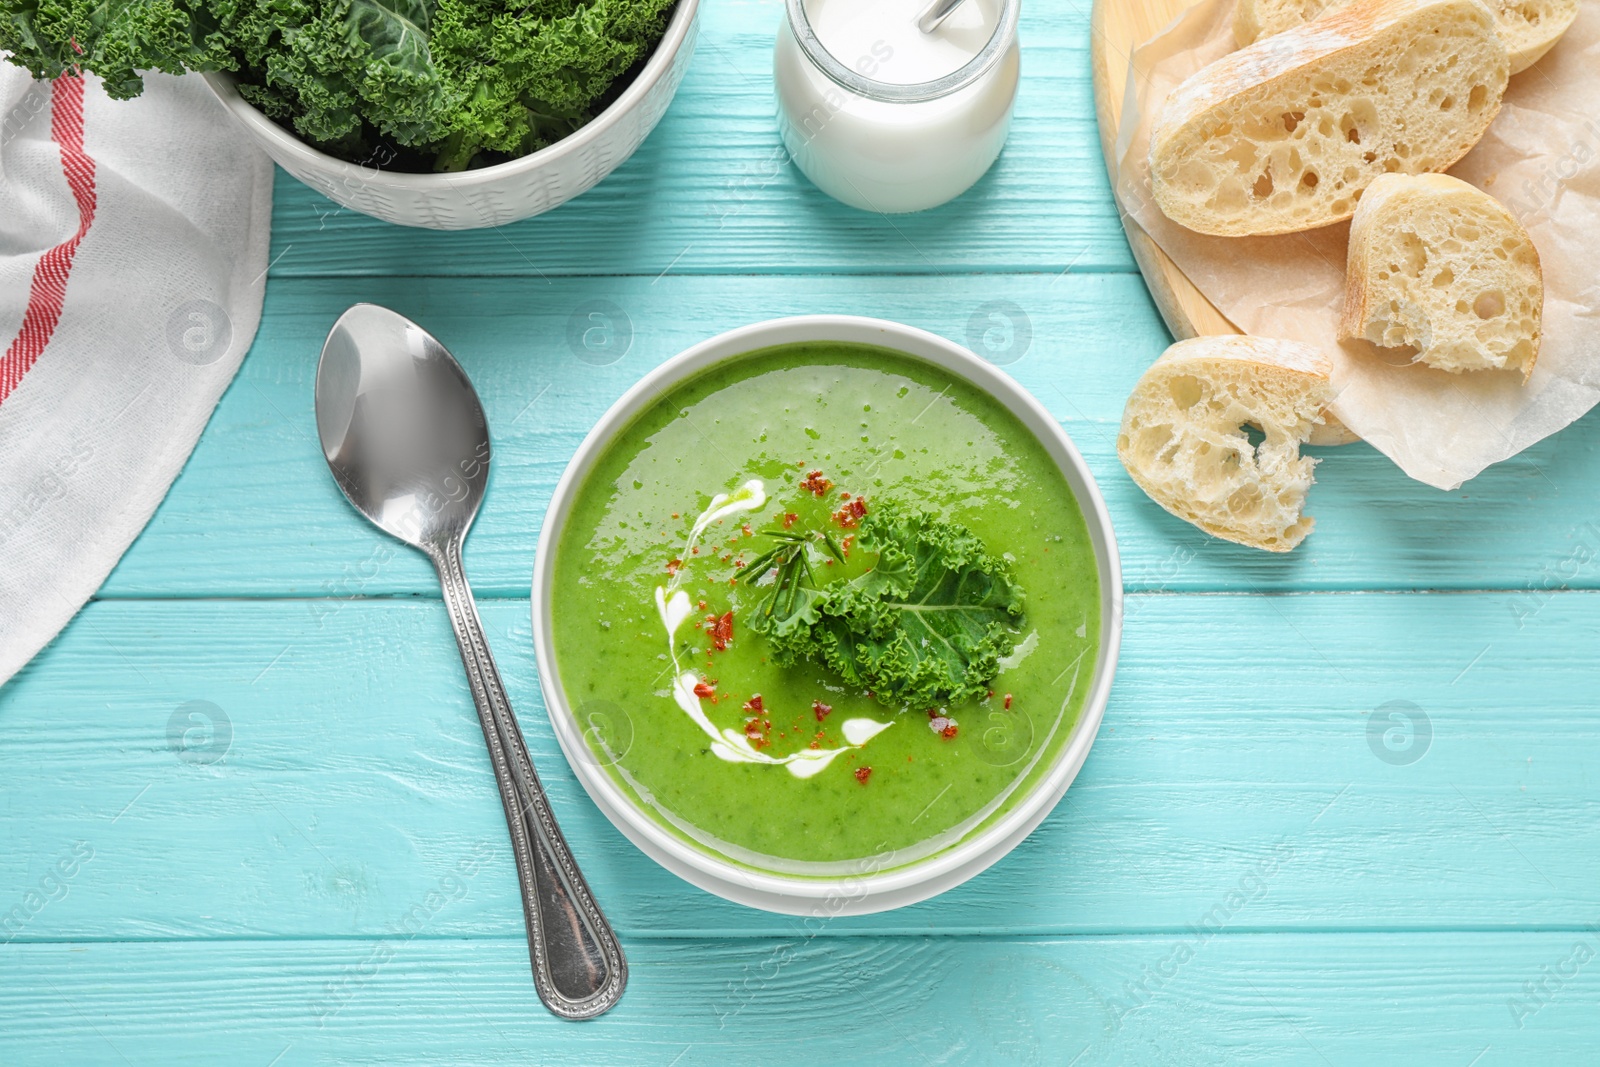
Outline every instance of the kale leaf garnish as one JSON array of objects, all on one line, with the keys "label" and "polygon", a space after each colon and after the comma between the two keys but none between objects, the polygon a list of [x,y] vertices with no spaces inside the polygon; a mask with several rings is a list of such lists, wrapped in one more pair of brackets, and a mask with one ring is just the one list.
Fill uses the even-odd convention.
[{"label": "kale leaf garnish", "polygon": [[770,642],[775,663],[789,666],[808,659],[828,666],[848,683],[871,691],[880,702],[893,707],[926,709],[983,696],[999,670],[999,660],[1012,652],[1023,617],[1023,595],[1006,560],[989,553],[982,541],[963,526],[889,503],[877,502],[860,523],[859,546],[878,555],[874,567],[855,577],[818,586],[808,556],[811,545],[824,546],[837,557],[837,546],[826,533],[768,532],[781,543],[745,569],[746,580],[761,584],[771,575],[770,591],[747,625]]}]

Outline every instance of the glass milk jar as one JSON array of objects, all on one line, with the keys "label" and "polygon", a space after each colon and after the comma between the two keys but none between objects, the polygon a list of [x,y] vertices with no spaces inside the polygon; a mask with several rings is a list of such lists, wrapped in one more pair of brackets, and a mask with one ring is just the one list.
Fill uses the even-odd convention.
[{"label": "glass milk jar", "polygon": [[1021,68],[1017,31],[1020,0],[966,0],[933,31],[925,34],[916,23],[929,0],[787,0],[787,17],[777,36],[775,74],[781,136],[796,165],[822,190],[848,205],[883,214],[931,209],[961,194],[988,170],[1006,142]]}]

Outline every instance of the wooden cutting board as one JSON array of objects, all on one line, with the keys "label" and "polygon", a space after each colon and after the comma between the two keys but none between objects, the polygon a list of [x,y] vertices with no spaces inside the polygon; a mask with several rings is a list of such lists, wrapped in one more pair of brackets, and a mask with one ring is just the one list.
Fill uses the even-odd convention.
[{"label": "wooden cutting board", "polygon": [[[1094,0],[1091,21],[1091,64],[1097,118],[1107,169],[1115,186],[1114,148],[1118,135],[1130,54],[1134,48],[1160,31],[1189,6],[1192,0]],[[1242,332],[1208,301],[1132,218],[1123,213],[1123,225],[1136,260],[1168,329],[1178,340],[1200,335]]]}]

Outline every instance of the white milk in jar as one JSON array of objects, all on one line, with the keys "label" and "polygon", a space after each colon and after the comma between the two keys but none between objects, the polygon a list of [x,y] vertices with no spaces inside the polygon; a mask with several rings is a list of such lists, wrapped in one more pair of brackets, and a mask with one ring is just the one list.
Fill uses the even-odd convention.
[{"label": "white milk in jar", "polygon": [[1016,31],[1019,0],[967,0],[930,34],[917,29],[917,20],[929,0],[787,0],[787,15],[776,40],[775,73],[781,135],[793,160],[818,187],[845,204],[875,212],[910,212],[937,206],[961,194],[985,173],[1000,153],[1008,132],[1021,67]]}]

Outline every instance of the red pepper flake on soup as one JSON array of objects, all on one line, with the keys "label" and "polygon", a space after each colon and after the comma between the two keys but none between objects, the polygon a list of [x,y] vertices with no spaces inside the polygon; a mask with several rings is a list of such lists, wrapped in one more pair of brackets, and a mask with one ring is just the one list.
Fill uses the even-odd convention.
[{"label": "red pepper flake on soup", "polygon": [[675,558],[668,561],[666,565],[666,569],[669,576],[675,576],[682,567],[684,562],[680,559]]},{"label": "red pepper flake on soup", "polygon": [[853,773],[857,781],[862,785],[866,785],[873,769],[869,766],[858,767]]},{"label": "red pepper flake on soup", "polygon": [[768,747],[771,743],[769,735],[771,728],[770,720],[764,718],[764,702],[761,694],[755,694],[743,706],[743,710],[752,717],[746,721],[743,728],[745,734],[758,749]]},{"label": "red pepper flake on soup", "polygon": [[857,527],[860,519],[866,514],[867,509],[865,499],[859,497],[848,502],[832,515],[833,519],[841,528],[850,529]]},{"label": "red pepper flake on soup", "polygon": [[696,696],[702,699],[714,699],[716,692],[716,683],[714,679],[710,681],[701,681],[695,684],[693,690]]},{"label": "red pepper flake on soup", "polygon": [[811,470],[800,484],[800,488],[811,493],[818,498],[825,496],[833,487],[833,483],[830,479],[826,478],[821,470]]},{"label": "red pepper flake on soup", "polygon": [[816,721],[821,722],[831,713],[833,709],[831,705],[824,704],[819,700],[815,700],[812,706]]},{"label": "red pepper flake on soup", "polygon": [[733,614],[731,610],[712,622],[707,631],[711,634],[714,647],[717,651],[725,651],[733,641],[734,631]]}]

